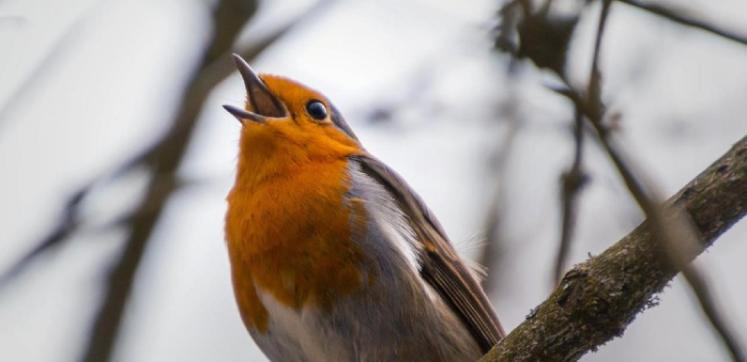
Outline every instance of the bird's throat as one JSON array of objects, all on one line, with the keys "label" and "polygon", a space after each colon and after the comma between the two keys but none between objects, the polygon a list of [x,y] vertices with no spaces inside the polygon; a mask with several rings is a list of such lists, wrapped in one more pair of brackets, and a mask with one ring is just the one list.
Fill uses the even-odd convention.
[{"label": "bird's throat", "polygon": [[266,323],[266,312],[257,297],[257,287],[283,304],[296,309],[308,306],[330,308],[334,301],[357,290],[370,277],[362,273],[364,261],[360,246],[354,242],[354,235],[362,231],[365,224],[365,215],[361,202],[346,197],[350,184],[346,158],[331,161],[305,162],[302,167],[271,171],[257,170],[265,174],[264,178],[250,177],[243,180],[237,176],[237,184],[228,196],[228,210],[226,218],[226,234],[236,297],[246,325],[261,330]]}]

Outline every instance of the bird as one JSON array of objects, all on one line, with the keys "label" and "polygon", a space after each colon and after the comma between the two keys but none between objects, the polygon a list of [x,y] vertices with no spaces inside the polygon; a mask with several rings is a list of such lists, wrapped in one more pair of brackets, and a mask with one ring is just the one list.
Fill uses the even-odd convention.
[{"label": "bird", "polygon": [[399,174],[368,152],[335,106],[322,93],[283,76],[256,72],[237,54],[232,55],[245,86],[247,96],[243,107],[223,105],[241,124],[235,181],[226,198],[225,234],[235,299],[243,323],[256,344],[271,361],[475,361],[506,335],[482,287],[475,271],[459,256],[436,217]]}]

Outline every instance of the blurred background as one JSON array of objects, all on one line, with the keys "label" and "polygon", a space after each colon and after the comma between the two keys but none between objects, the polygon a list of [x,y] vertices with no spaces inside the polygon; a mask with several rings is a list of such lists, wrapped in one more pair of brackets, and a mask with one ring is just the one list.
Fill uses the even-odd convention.
[{"label": "blurred background", "polygon": [[[560,231],[560,178],[573,159],[573,106],[550,89],[559,83],[556,75],[494,48],[502,1],[389,0],[369,1],[131,0],[0,0],[0,272],[9,275],[0,286],[0,361],[73,361],[82,359],[93,336],[113,340],[112,356],[115,361],[265,361],[243,327],[233,300],[223,234],[224,198],[233,180],[239,125],[220,105],[241,104],[245,90],[227,55],[233,50],[245,54],[256,70],[290,76],[321,91],[334,101],[369,150],[401,173],[437,215],[462,254],[490,266],[487,289],[506,330],[512,329],[549,294]],[[639,171],[670,196],[747,133],[747,45],[681,24],[619,1],[612,6],[602,49],[603,97],[611,113],[620,114],[614,135]],[[659,296],[659,305],[641,314],[622,336],[584,357],[583,361],[718,361],[728,357],[679,277]],[[566,268],[604,250],[642,221],[642,215],[597,144],[587,141],[583,166],[590,180],[579,193],[576,228]],[[723,315],[742,343],[747,343],[747,263],[747,222],[741,222],[696,261],[708,279]],[[570,84],[586,84],[600,1],[554,1],[552,10],[575,25],[567,49],[565,69]],[[747,4],[743,1],[657,1],[652,4],[673,7],[679,13],[747,37]],[[94,322],[119,310],[123,319]]]}]

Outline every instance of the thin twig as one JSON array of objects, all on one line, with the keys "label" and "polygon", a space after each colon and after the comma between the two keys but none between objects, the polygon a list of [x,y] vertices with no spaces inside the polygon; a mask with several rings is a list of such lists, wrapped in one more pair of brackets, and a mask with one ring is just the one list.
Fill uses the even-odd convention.
[{"label": "thin twig", "polygon": [[[679,239],[670,236],[667,221],[676,217],[664,218],[653,199],[633,175],[607,137],[609,132],[602,122],[605,111],[601,96],[601,73],[598,68],[602,36],[608,13],[610,0],[604,0],[595,46],[588,89],[585,94],[574,90],[560,69],[549,68],[565,83],[566,88],[557,91],[571,99],[593,127],[594,133],[614,163],[631,193],[648,217],[637,229],[602,254],[575,266],[565,277],[554,293],[521,324],[484,357],[482,361],[565,361],[576,360],[590,350],[621,334],[639,312],[653,305],[652,296],[660,291],[678,271],[683,271],[686,278],[693,271],[687,263],[694,258],[715,240],[719,235],[747,213],[747,200],[743,196],[747,191],[747,136],[726,154],[673,197],[667,205],[684,207],[694,222],[677,224],[697,228],[697,233],[689,233]],[[744,38],[712,27],[702,22],[682,17],[651,7],[651,12],[678,22],[716,34],[744,44]],[[716,328],[724,326],[705,288],[697,288],[698,280],[703,284],[697,273],[694,282],[696,296],[704,298],[703,308]],[[730,334],[721,339],[728,345],[735,360],[742,360],[742,355]],[[701,243],[690,243],[683,247],[683,240],[691,240],[699,236]],[[622,1],[634,6],[640,5],[632,1]],[[676,235],[678,230],[673,230],[671,235]],[[675,247],[674,240],[681,241]]]},{"label": "thin twig", "polygon": [[745,361],[745,355],[735,337],[719,315],[712,297],[708,289],[704,288],[705,284],[699,270],[687,260],[683,259],[677,245],[677,235],[681,236],[680,241],[693,237],[681,233],[690,229],[685,220],[673,221],[668,220],[650,192],[645,191],[640,181],[636,178],[619,153],[610,143],[606,136],[602,136],[597,128],[598,137],[597,138],[621,175],[627,188],[638,204],[644,212],[656,238],[662,245],[670,262],[682,271],[685,280],[695,294],[704,313],[730,354],[733,361]]},{"label": "thin twig", "polygon": [[0,289],[6,286],[25,271],[30,265],[42,255],[57,247],[72,234],[76,231],[80,224],[78,213],[82,201],[94,185],[90,184],[81,188],[72,194],[66,202],[62,215],[55,226],[33,249],[29,251],[0,276]]},{"label": "thin twig", "polygon": [[576,221],[576,204],[578,193],[586,180],[586,176],[582,169],[583,147],[584,134],[583,129],[583,117],[580,109],[576,107],[573,130],[574,138],[574,157],[569,170],[564,173],[561,179],[562,183],[561,198],[562,217],[561,232],[558,250],[553,270],[553,280],[555,286],[561,280],[572,238]]},{"label": "thin twig", "polygon": [[600,15],[597,28],[591,65],[587,93],[587,102],[589,106],[585,110],[592,112],[591,116],[595,119],[600,120],[600,125],[604,110],[603,103],[601,97],[602,91],[601,89],[602,77],[599,65],[599,60],[601,52],[601,46],[607,23],[611,7],[611,0],[603,0],[600,11]]},{"label": "thin twig", "polygon": [[[502,260],[506,242],[503,230],[503,222],[508,191],[508,166],[518,132],[521,124],[517,108],[517,101],[515,91],[512,91],[508,99],[499,106],[499,117],[507,124],[507,129],[501,142],[496,143],[501,147],[495,151],[494,162],[495,173],[498,177],[495,187],[493,199],[489,208],[485,230],[485,241],[477,259],[479,265],[485,269],[485,276],[482,282],[485,291],[489,296],[494,292],[499,283],[497,279],[505,275],[500,269],[504,264]],[[508,76],[514,76],[510,72]]]},{"label": "thin twig", "polygon": [[55,69],[54,65],[63,57],[65,52],[71,48],[69,45],[75,41],[79,35],[80,37],[84,22],[97,7],[102,3],[98,2],[91,5],[82,12],[72,23],[62,30],[60,35],[57,40],[50,48],[39,62],[35,65],[33,70],[28,73],[28,77],[24,80],[0,106],[0,127],[5,126],[5,122],[8,122],[8,115],[12,114],[14,109],[26,104],[23,99],[26,96],[33,93],[40,81],[49,75],[51,70]]},{"label": "thin twig", "polygon": [[[562,177],[561,204],[562,210],[561,233],[552,276],[556,286],[561,280],[572,238],[573,231],[576,221],[576,203],[577,195],[586,178],[582,170],[582,160],[584,131],[583,126],[583,111],[576,101],[573,106],[575,110],[574,121],[574,137],[575,149],[574,158],[571,166]],[[611,0],[604,0],[600,12],[594,47],[593,57],[588,86],[586,111],[601,114],[603,110],[603,104],[601,100],[601,73],[598,66],[599,56],[599,51],[611,4]],[[558,75],[568,84],[563,75]]]},{"label": "thin twig", "polygon": [[706,288],[699,270],[681,257],[682,252],[677,248],[676,243],[677,239],[696,239],[697,235],[683,235],[684,231],[695,230],[678,218],[666,219],[657,198],[651,191],[647,191],[623,159],[620,153],[609,141],[609,132],[603,123],[604,115],[604,108],[601,98],[601,74],[599,67],[600,48],[611,0],[604,0],[595,42],[586,107],[576,107],[588,111],[585,115],[595,130],[599,142],[617,169],[630,193],[644,212],[655,236],[662,243],[667,256],[677,269],[682,271],[685,278],[697,297],[704,312],[730,353],[734,361],[744,361],[744,354],[736,340],[720,317],[712,297]]},{"label": "thin twig", "polygon": [[[480,360],[484,362],[507,361],[574,361],[615,337],[619,337],[640,312],[654,305],[653,296],[661,291],[679,270],[670,262],[653,230],[651,220],[646,220],[633,231],[599,255],[577,265],[566,274],[562,282],[545,301],[505,338]],[[692,260],[747,213],[747,141],[746,135],[726,153],[666,202],[667,210],[679,209],[689,214],[700,238],[695,248],[683,250],[683,260]]]},{"label": "thin twig", "polygon": [[620,174],[627,188],[645,214],[655,236],[659,243],[663,243],[663,249],[669,260],[677,269],[681,270],[686,281],[695,294],[701,307],[710,323],[718,334],[731,356],[733,361],[745,361],[745,355],[736,339],[724,322],[724,319],[720,317],[712,297],[705,285],[698,269],[687,260],[681,256],[677,246],[677,240],[688,239],[694,237],[690,235],[682,235],[682,231],[689,231],[690,226],[684,225],[687,221],[681,220],[673,222],[664,217],[664,213],[655,201],[656,199],[647,192],[624,161],[618,151],[612,146],[607,137],[602,135],[597,128],[598,139]]},{"label": "thin twig", "polygon": [[682,274],[686,279],[696,297],[703,312],[711,324],[716,330],[731,355],[732,361],[739,362],[743,362],[747,360],[740,344],[736,338],[727,327],[727,324],[713,298],[707,282],[698,269],[694,268],[692,264],[687,264],[686,268],[682,269]]},{"label": "thin twig", "polygon": [[619,2],[648,12],[669,20],[686,26],[695,28],[738,43],[742,45],[747,45],[747,37],[728,30],[722,29],[712,24],[707,23],[707,22],[680,14],[676,11],[661,5],[646,4],[633,0],[615,0]]}]

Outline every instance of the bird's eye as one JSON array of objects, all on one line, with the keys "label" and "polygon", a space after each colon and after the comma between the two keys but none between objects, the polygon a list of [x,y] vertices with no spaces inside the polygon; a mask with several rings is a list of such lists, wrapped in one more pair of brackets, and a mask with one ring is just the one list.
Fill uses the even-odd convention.
[{"label": "bird's eye", "polygon": [[311,100],[306,105],[306,109],[309,115],[313,118],[317,120],[322,120],[326,119],[327,115],[327,110],[325,105],[321,101],[315,100]]}]

